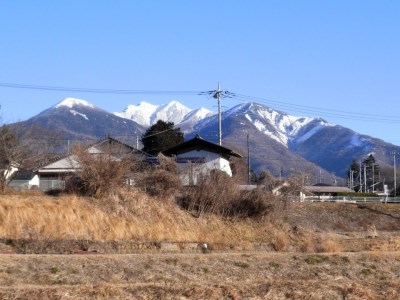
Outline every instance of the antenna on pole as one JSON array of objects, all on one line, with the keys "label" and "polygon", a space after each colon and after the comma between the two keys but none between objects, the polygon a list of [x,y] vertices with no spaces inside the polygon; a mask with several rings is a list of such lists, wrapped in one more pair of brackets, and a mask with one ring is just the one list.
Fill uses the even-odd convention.
[{"label": "antenna on pole", "polygon": [[222,143],[222,124],[221,105],[221,95],[220,84],[218,81],[218,88],[215,92],[213,96],[215,98],[218,100],[218,143],[221,147]]}]

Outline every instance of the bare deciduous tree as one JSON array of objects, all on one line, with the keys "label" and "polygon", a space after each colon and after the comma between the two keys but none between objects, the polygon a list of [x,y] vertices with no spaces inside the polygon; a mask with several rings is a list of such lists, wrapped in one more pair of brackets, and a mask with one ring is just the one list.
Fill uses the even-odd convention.
[{"label": "bare deciduous tree", "polygon": [[127,155],[114,149],[105,149],[100,153],[91,153],[85,148],[81,146],[77,146],[73,151],[73,157],[79,165],[79,170],[76,177],[69,183],[69,187],[74,190],[91,196],[100,198],[114,191],[119,187],[126,185],[128,179],[136,163],[135,159],[131,155]]}]

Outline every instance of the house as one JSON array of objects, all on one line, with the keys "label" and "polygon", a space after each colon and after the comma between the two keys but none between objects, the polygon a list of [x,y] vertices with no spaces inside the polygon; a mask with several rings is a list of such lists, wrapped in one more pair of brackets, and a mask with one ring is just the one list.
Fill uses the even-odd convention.
[{"label": "house", "polygon": [[219,170],[224,172],[231,176],[232,176],[232,172],[229,161],[231,157],[236,157],[241,158],[242,156],[230,149],[210,142],[203,139],[198,135],[197,135],[192,139],[176,145],[164,151],[163,154],[167,156],[174,157],[179,166],[180,178],[184,185],[189,185],[196,184],[202,176],[209,174],[213,170]]},{"label": "house", "polygon": [[[59,188],[63,188],[65,184],[65,180],[80,170],[80,166],[76,156],[73,154],[67,154],[45,163],[36,168],[34,172],[39,175],[40,182],[39,186],[40,190],[47,190]],[[108,137],[87,147],[88,152],[93,155],[100,155],[104,153],[108,153],[116,160],[118,160],[129,155],[141,160],[145,158],[145,154],[129,145],[128,145],[110,137]]]}]

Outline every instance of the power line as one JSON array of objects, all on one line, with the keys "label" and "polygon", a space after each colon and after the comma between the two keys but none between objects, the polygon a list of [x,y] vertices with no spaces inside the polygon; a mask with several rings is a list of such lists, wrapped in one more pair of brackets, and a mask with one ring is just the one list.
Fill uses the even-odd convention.
[{"label": "power line", "polygon": [[[317,114],[321,116],[362,121],[369,121],[391,123],[400,123],[400,119],[398,116],[366,113],[354,112],[324,108],[321,107],[309,106],[264,98],[225,91],[218,94],[222,97],[238,100],[242,103],[250,102],[254,102],[274,107],[278,109],[289,110],[307,114]],[[129,95],[134,94],[159,95],[192,95],[213,97],[216,92],[215,90],[211,91],[163,90],[145,90],[123,89],[112,89],[86,88],[76,87],[54,86],[28,84],[10,83],[0,82],[0,87],[7,88],[52,91],[75,92],[88,93]]]},{"label": "power line", "polygon": [[0,83],[0,87],[10,88],[25,89],[36,90],[53,91],[76,92],[89,93],[112,94],[145,94],[168,95],[204,95],[208,93],[208,91],[178,91],[156,90],[142,90],[120,89],[109,89],[87,88],[68,87],[54,86],[46,86],[26,84],[4,83]]}]

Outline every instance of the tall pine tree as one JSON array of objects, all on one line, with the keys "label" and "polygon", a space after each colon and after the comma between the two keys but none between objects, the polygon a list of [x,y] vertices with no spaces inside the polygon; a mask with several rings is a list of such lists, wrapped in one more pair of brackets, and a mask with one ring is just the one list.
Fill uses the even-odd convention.
[{"label": "tall pine tree", "polygon": [[165,122],[159,119],[155,124],[150,127],[143,135],[141,138],[141,141],[143,145],[143,151],[152,155],[156,155],[161,152],[171,147],[184,141],[183,133],[180,130],[180,128],[174,128],[174,122]]}]

